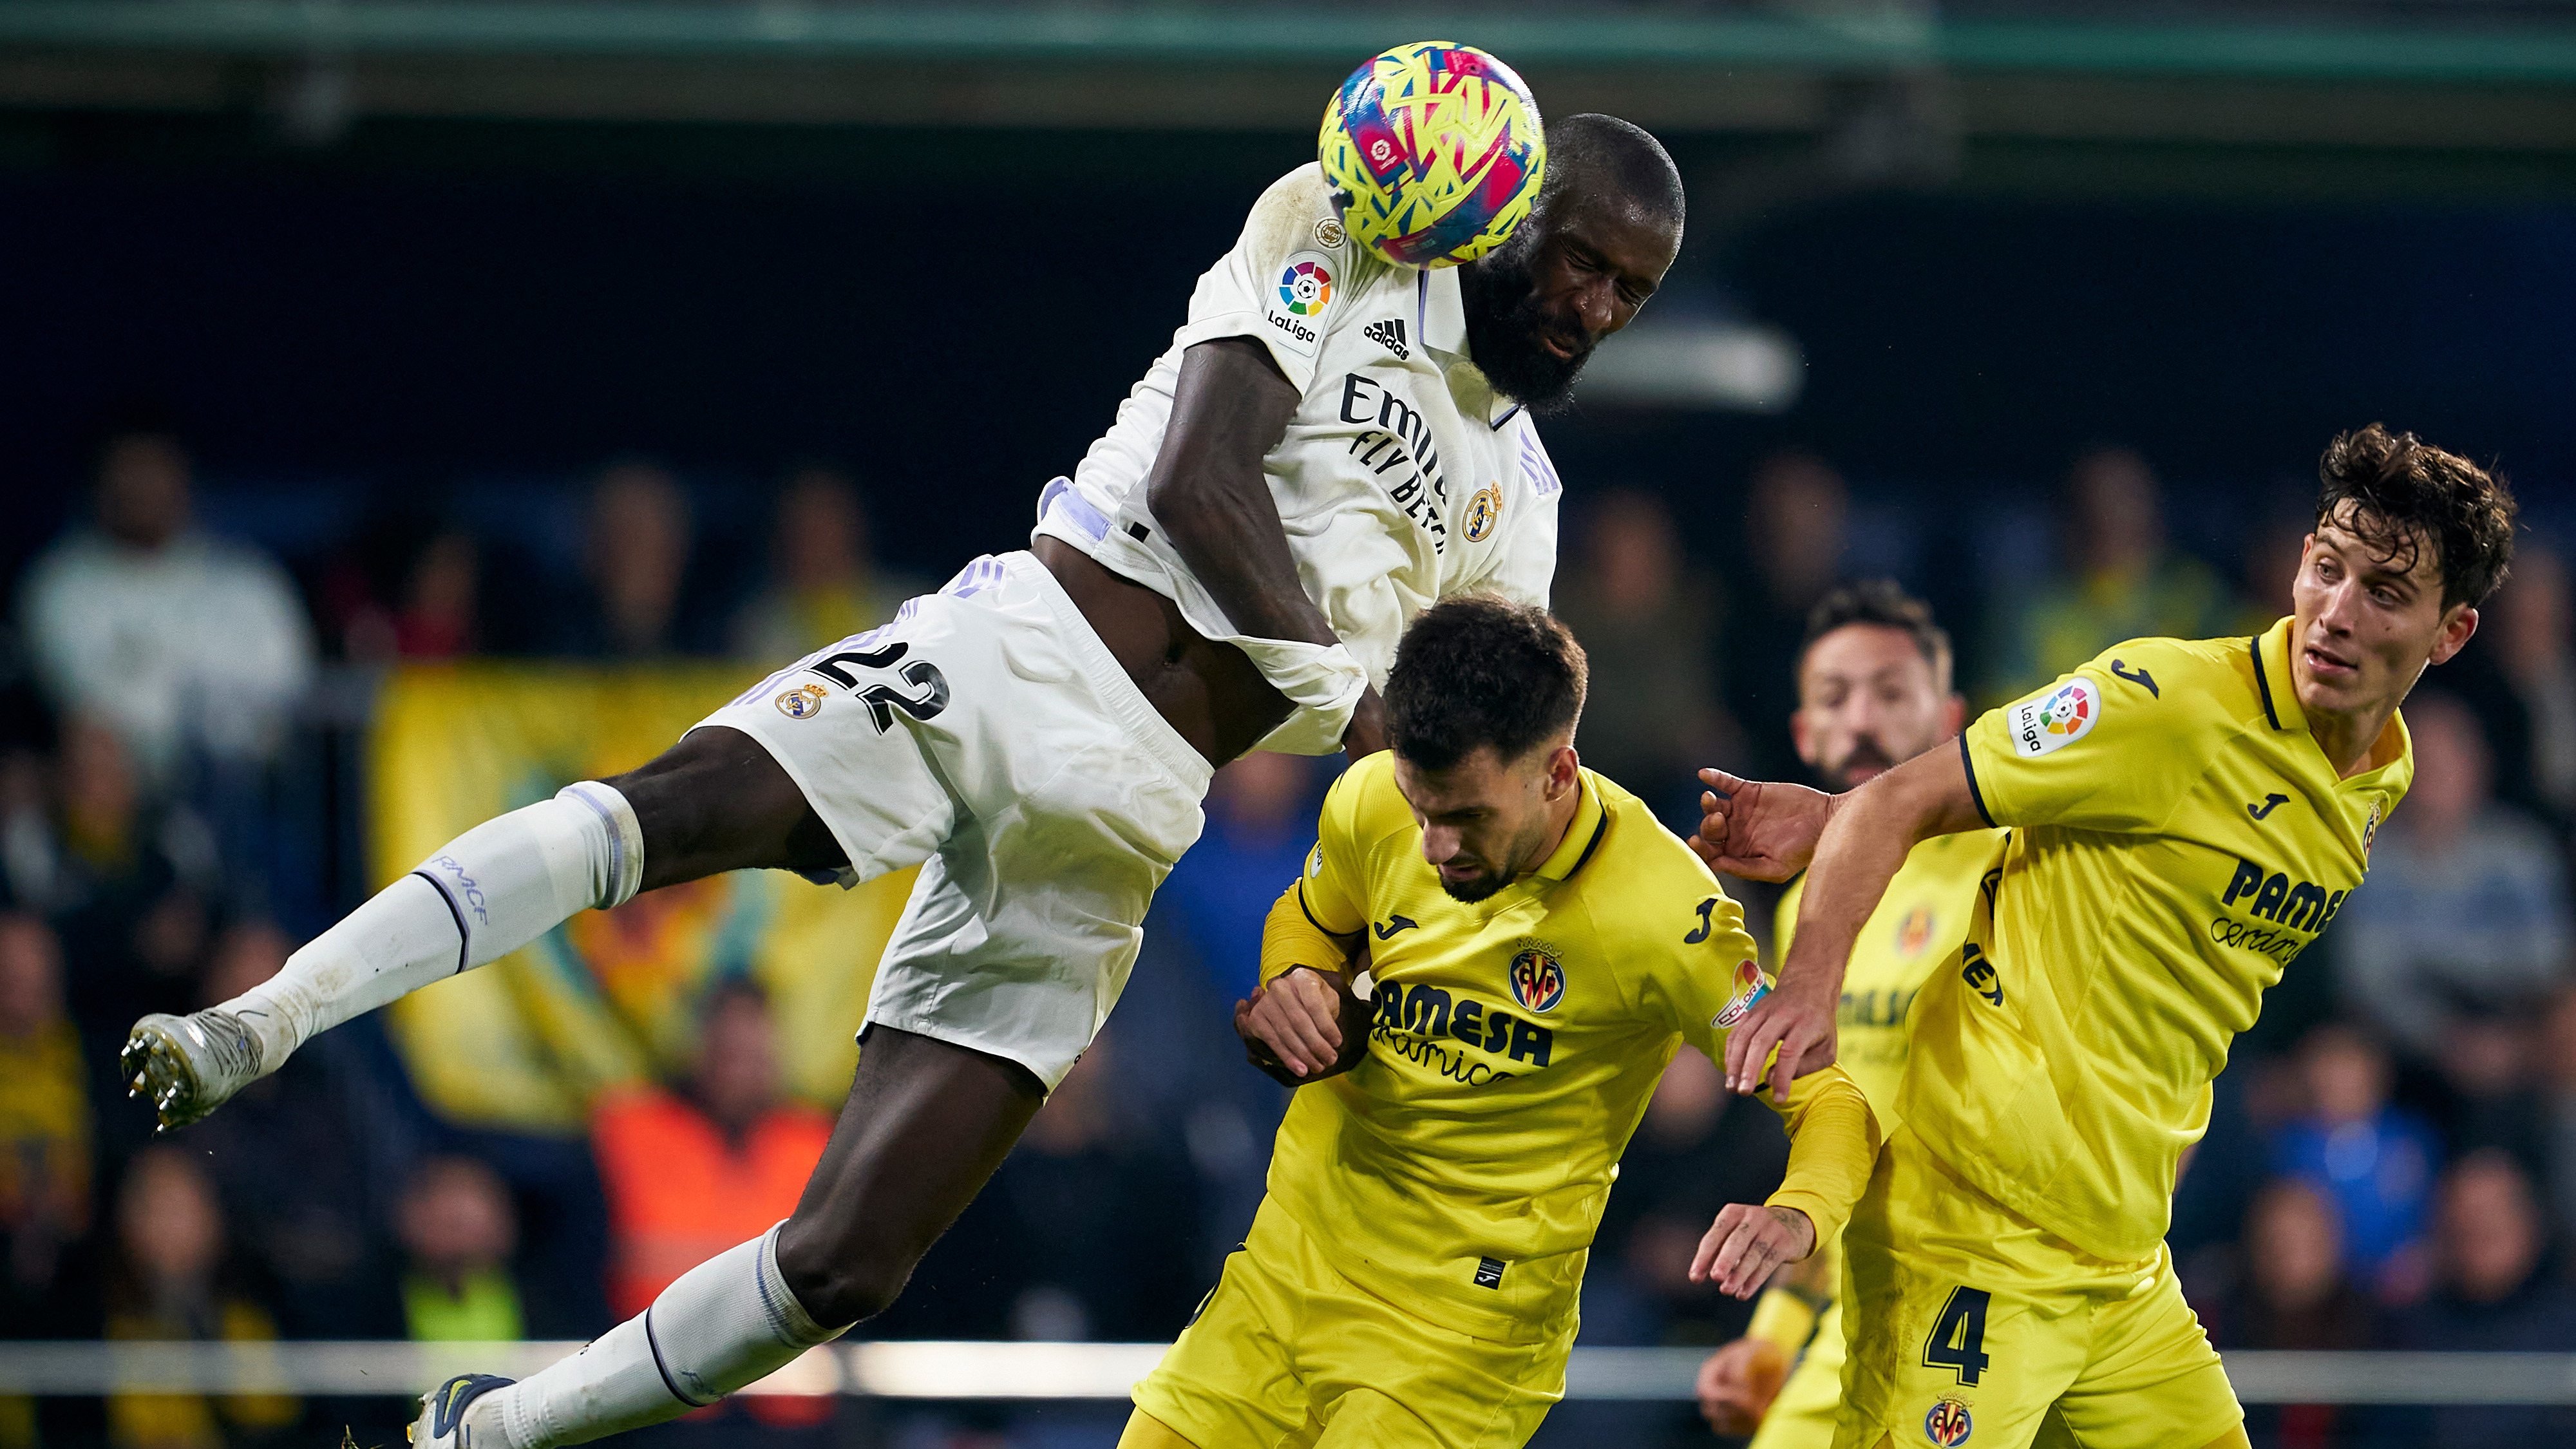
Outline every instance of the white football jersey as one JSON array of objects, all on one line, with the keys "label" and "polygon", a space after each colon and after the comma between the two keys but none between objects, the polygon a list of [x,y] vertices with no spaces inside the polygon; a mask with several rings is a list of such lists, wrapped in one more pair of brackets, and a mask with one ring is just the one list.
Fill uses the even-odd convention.
[{"label": "white football jersey", "polygon": [[[1458,271],[1398,268],[1345,239],[1318,167],[1309,164],[1275,182],[1258,201],[1235,248],[1199,279],[1185,325],[1120,407],[1114,426],[1093,444],[1070,480],[1058,479],[1043,494],[1036,534],[1064,539],[1112,570],[1172,598],[1198,633],[1238,645],[1299,708],[1260,747],[1316,755],[1337,749],[1362,681],[1383,685],[1401,630],[1416,612],[1441,598],[1480,588],[1544,607],[1555,564],[1560,482],[1526,410],[1493,390],[1469,357]],[[1172,545],[1148,509],[1145,483],[1165,433],[1184,350],[1195,343],[1233,336],[1259,337],[1302,398],[1263,466],[1303,585],[1339,635],[1348,653],[1239,634]]]}]

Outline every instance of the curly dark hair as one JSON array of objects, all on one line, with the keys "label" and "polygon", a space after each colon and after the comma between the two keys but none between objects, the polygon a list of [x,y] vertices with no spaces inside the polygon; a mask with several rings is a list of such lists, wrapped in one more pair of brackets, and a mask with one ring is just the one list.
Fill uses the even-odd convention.
[{"label": "curly dark hair", "polygon": [[[2460,603],[2482,604],[2505,578],[2510,563],[2518,506],[2506,481],[2456,455],[2425,444],[2414,433],[2392,433],[2376,422],[2332,439],[2319,460],[2318,524],[2331,520],[2360,538],[2382,564],[2410,572],[2427,540],[2434,546],[2442,580],[2444,609]],[[2355,506],[2347,517],[2336,517],[2347,501]]]},{"label": "curly dark hair", "polygon": [[1952,662],[1952,644],[1948,632],[1935,622],[1929,605],[1908,593],[1891,578],[1864,579],[1834,588],[1818,601],[1808,615],[1794,677],[1802,677],[1807,653],[1826,635],[1849,625],[1863,624],[1899,630],[1907,635],[1945,688]]},{"label": "curly dark hair", "polygon": [[1567,629],[1543,608],[1512,604],[1495,595],[1480,593],[1449,598],[1418,614],[1400,641],[1384,693],[1389,739],[1394,751],[1417,768],[1445,771],[1482,747],[1491,746],[1503,760],[1517,760],[1537,746],[1571,730],[1580,716],[1589,678],[1586,654]]}]

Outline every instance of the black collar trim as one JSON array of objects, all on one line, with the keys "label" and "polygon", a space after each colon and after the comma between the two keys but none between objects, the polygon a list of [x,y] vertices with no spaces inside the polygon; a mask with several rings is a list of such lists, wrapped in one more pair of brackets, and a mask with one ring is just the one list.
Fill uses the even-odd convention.
[{"label": "black collar trim", "polygon": [[2270,726],[2277,731],[2283,727],[2270,695],[2270,687],[2264,661],[2261,654],[2261,646],[2265,635],[2256,635],[2250,642],[2250,652],[2257,679],[2258,691]]},{"label": "black collar trim", "polygon": [[1600,846],[1609,823],[1609,813],[1605,802],[1600,818],[1584,850],[1567,873],[1568,879],[1580,871]]}]

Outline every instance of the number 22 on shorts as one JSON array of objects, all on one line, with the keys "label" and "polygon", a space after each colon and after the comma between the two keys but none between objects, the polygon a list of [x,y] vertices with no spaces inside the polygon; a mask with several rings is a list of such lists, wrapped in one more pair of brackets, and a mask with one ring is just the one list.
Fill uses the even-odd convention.
[{"label": "number 22 on shorts", "polygon": [[1990,1302],[1990,1292],[1960,1285],[1952,1290],[1936,1320],[1923,1349],[1922,1364],[1930,1368],[1948,1368],[1954,1370],[1959,1383],[1968,1387],[1977,1385],[1990,1360],[1982,1348]]}]

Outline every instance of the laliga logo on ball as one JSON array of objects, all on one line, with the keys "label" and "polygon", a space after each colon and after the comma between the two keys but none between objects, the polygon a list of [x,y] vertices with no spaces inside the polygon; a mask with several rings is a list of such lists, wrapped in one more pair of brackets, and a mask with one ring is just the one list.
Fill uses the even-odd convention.
[{"label": "laliga logo on ball", "polygon": [[1399,265],[1432,269],[1471,261],[1500,245],[1531,209],[1543,181],[1546,151],[1538,109],[1525,83],[1507,66],[1484,50],[1449,42],[1418,42],[1390,49],[1353,71],[1329,104],[1319,135],[1318,161],[1346,231],[1380,256]]}]

